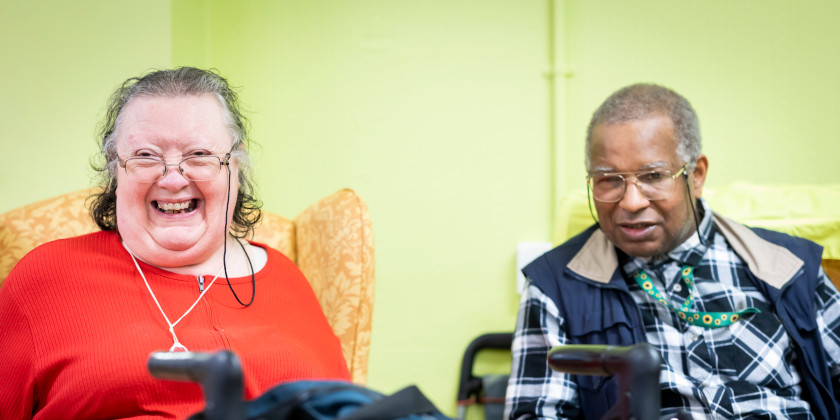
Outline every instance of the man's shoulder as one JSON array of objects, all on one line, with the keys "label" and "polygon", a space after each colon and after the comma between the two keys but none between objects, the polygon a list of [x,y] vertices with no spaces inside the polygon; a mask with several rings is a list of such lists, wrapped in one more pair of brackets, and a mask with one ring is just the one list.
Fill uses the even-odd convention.
[{"label": "man's shoulder", "polygon": [[797,277],[803,267],[810,277],[817,278],[814,274],[819,272],[822,255],[822,247],[809,240],[762,228],[748,227],[742,224],[717,215],[716,222],[718,228],[726,239],[727,243],[746,264],[754,275],[775,288],[780,289],[791,280]]},{"label": "man's shoulder", "polygon": [[808,239],[781,232],[759,227],[746,226],[763,239],[779,245],[792,245],[808,247],[819,247],[819,245]]},{"label": "man's shoulder", "polygon": [[794,248],[803,250],[807,252],[822,252],[822,246],[808,239],[773,230],[760,227],[745,225],[739,222],[727,218],[716,213],[717,218],[719,223],[722,222],[729,225],[739,225],[747,229],[764,241],[790,249]]}]

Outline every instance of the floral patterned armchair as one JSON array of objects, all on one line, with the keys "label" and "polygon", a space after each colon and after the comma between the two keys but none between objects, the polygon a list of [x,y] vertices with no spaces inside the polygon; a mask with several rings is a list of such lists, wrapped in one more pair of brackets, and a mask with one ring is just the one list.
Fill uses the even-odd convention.
[{"label": "floral patterned armchair", "polygon": [[[316,202],[292,220],[264,211],[262,221],[256,228],[254,241],[266,244],[282,252],[295,262],[310,282],[331,326],[340,340],[353,382],[361,384],[366,383],[374,290],[374,249],[371,223],[366,205],[353,190],[342,189]],[[20,258],[33,248],[48,241],[92,232],[97,229],[88,214],[85,201],[95,190],[89,189],[70,193],[28,205],[0,215],[0,285]]]}]

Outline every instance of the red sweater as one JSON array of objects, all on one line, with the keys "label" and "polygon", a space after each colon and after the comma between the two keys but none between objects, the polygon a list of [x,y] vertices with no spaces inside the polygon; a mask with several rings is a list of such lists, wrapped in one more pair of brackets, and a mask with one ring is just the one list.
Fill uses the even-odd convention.
[{"label": "red sweater", "polygon": [[[183,418],[203,409],[204,402],[199,385],[154,379],[145,367],[150,352],[168,350],[173,342],[165,321],[116,233],[99,232],[79,237],[51,242],[33,250],[18,263],[0,290],[0,419]],[[174,329],[181,343],[192,351],[233,350],[242,361],[246,399],[252,399],[279,382],[301,379],[350,379],[339,341],[330,328],[308,282],[293,263],[279,252],[264,246],[268,253],[268,262],[256,275],[256,296],[252,305],[246,308],[236,302],[222,275],[194,308]],[[200,295],[197,277],[171,273],[140,262],[141,267],[169,320],[175,322]],[[229,279],[241,300],[251,300],[251,277]],[[205,286],[217,273],[206,273]]]}]

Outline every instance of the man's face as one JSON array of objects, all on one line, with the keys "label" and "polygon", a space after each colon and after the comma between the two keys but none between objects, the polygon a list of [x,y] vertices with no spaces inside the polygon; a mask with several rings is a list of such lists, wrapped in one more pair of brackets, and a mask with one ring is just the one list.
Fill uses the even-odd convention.
[{"label": "man's face", "polygon": [[[624,175],[627,180],[624,194],[619,202],[609,203],[593,200],[598,216],[601,228],[613,244],[629,255],[635,257],[648,257],[665,254],[681,243],[695,231],[695,225],[683,175],[676,178],[673,192],[665,198],[651,201],[641,194],[635,183],[632,175]],[[608,125],[594,126],[590,146],[591,174],[620,173],[655,170],[668,170],[675,174],[685,164],[676,152],[676,141],[671,120],[666,117],[655,116],[649,118]],[[708,163],[706,157],[701,155],[693,172],[688,174],[693,196],[700,197]]]}]

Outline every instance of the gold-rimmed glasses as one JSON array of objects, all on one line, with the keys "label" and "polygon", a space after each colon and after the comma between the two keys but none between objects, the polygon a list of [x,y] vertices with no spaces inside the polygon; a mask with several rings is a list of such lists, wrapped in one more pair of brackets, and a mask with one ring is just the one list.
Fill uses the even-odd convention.
[{"label": "gold-rimmed glasses", "polygon": [[664,199],[670,196],[673,192],[676,184],[675,179],[685,174],[688,167],[688,162],[675,173],[668,170],[650,170],[634,172],[612,173],[600,173],[592,174],[587,177],[587,183],[594,199],[600,202],[612,203],[620,201],[624,196],[628,182],[633,182],[642,196],[651,201]]}]

